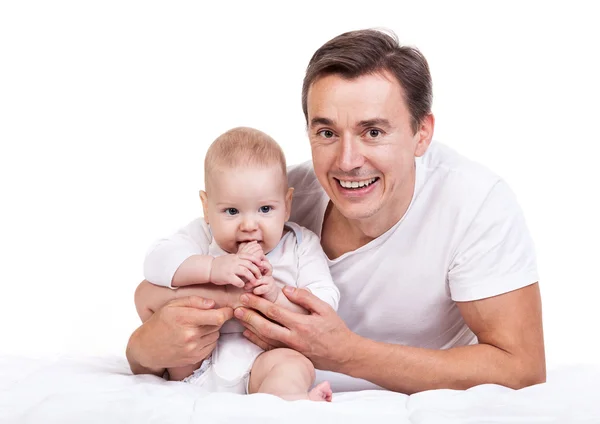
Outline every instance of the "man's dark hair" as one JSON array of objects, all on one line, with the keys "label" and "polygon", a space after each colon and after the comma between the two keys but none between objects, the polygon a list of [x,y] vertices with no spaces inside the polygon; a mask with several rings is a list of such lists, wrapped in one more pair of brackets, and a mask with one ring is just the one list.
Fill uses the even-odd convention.
[{"label": "man's dark hair", "polygon": [[400,45],[396,35],[392,32],[387,33],[378,30],[368,29],[344,33],[330,40],[315,52],[308,65],[302,88],[302,105],[304,114],[308,125],[307,97],[310,86],[318,79],[325,76],[335,74],[347,79],[354,79],[364,75],[378,73],[385,71],[393,74],[404,90],[405,100],[411,116],[411,128],[415,134],[423,118],[431,112],[432,98],[432,84],[430,72],[426,59],[416,48]]}]

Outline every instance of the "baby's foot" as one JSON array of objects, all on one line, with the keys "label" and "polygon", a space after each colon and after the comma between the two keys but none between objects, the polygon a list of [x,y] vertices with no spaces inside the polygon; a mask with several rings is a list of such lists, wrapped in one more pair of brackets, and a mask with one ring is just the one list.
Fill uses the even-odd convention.
[{"label": "baby's foot", "polygon": [[308,396],[309,399],[315,401],[324,401],[331,402],[332,398],[332,391],[329,382],[326,381],[319,384],[309,391]]}]

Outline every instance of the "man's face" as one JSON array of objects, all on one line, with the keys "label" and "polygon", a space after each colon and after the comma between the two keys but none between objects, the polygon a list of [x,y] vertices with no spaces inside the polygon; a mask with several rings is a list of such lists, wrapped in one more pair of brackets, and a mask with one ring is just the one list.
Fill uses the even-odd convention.
[{"label": "man's face", "polygon": [[433,129],[433,117],[429,116],[414,135],[411,126],[411,118],[403,97],[403,89],[391,74],[384,72],[347,80],[338,75],[329,75],[316,80],[310,87],[307,100],[308,112],[308,128],[314,167],[317,178],[338,210],[348,219],[365,220],[379,215],[384,219],[395,214],[393,208],[409,203],[413,195],[415,172],[414,157],[424,154],[430,142]]},{"label": "man's face", "polygon": [[214,174],[210,178],[210,188],[200,193],[204,211],[205,220],[210,224],[212,234],[219,247],[229,253],[236,253],[241,243],[252,241],[257,241],[266,254],[276,247],[282,236],[284,224],[289,218],[291,205],[292,189],[287,189],[281,166],[277,165],[262,167],[244,167],[230,168],[222,167],[214,170]]}]

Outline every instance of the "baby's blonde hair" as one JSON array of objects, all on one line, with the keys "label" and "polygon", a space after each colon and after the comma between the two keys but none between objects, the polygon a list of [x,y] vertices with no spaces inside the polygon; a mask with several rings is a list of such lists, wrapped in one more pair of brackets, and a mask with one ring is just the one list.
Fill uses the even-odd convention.
[{"label": "baby's blonde hair", "polygon": [[265,133],[256,129],[247,127],[236,127],[222,134],[210,145],[205,158],[204,164],[205,186],[209,185],[210,178],[218,167],[260,166],[279,165],[282,171],[282,177],[286,183],[285,186],[287,189],[287,178],[286,161],[283,151],[276,141]]}]

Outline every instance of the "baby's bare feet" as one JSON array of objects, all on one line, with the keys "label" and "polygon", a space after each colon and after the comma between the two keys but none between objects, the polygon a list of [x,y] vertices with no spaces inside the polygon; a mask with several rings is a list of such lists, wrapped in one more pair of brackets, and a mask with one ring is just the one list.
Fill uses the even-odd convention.
[{"label": "baby's bare feet", "polygon": [[330,383],[326,381],[319,384],[309,391],[308,396],[309,399],[315,401],[324,401],[331,402],[332,398],[332,391],[330,385]]}]

